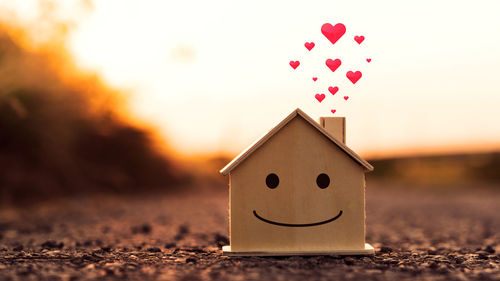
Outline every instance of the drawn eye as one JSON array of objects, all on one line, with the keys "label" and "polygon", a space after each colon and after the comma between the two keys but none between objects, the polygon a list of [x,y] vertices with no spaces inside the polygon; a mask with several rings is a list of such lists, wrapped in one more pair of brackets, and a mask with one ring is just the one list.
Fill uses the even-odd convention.
[{"label": "drawn eye", "polygon": [[328,175],[323,173],[317,176],[316,182],[319,188],[324,189],[328,187],[330,183],[330,179]]},{"label": "drawn eye", "polygon": [[267,175],[266,179],[266,183],[267,187],[271,188],[272,189],[276,188],[279,184],[279,178],[276,174],[272,173],[268,175]]}]

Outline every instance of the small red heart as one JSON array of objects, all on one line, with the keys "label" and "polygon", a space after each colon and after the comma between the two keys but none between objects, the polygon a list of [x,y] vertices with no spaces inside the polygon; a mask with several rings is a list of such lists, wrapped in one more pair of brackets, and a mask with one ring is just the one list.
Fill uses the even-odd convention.
[{"label": "small red heart", "polygon": [[338,23],[334,26],[333,27],[330,23],[326,23],[322,25],[321,30],[322,34],[333,44],[334,44],[345,34],[346,30],[346,28],[344,24],[340,23]]},{"label": "small red heart", "polygon": [[310,51],[315,47],[315,43],[313,42],[307,42],[303,45]]},{"label": "small red heart", "polygon": [[335,114],[336,110],[334,109],[331,110],[332,114]]},{"label": "small red heart", "polygon": [[312,79],[313,81],[317,81],[318,78],[317,77],[313,77]]},{"label": "small red heart", "polygon": [[362,73],[359,71],[354,72],[350,71],[349,70],[346,74],[347,78],[354,84],[362,77]]},{"label": "small red heart", "polygon": [[324,95],[326,94],[316,94],[315,97],[320,103],[324,100],[326,96]]},{"label": "small red heart", "polygon": [[358,44],[360,44],[364,41],[365,37],[363,36],[355,36],[354,39]]},{"label": "small red heart", "polygon": [[371,62],[371,58],[367,58],[366,60],[369,64]]},{"label": "small red heart", "polygon": [[292,68],[295,69],[300,65],[300,62],[298,61],[290,61],[290,63],[289,63]]},{"label": "small red heart", "polygon": [[333,59],[327,59],[325,63],[326,63],[327,67],[333,72],[338,69],[338,68],[341,64],[341,60],[339,59],[331,60]]},{"label": "small red heart", "polygon": [[344,98],[346,101],[350,98],[348,96],[344,96]]},{"label": "small red heart", "polygon": [[330,86],[328,89],[332,95],[335,95],[339,89],[337,86],[333,87]]}]

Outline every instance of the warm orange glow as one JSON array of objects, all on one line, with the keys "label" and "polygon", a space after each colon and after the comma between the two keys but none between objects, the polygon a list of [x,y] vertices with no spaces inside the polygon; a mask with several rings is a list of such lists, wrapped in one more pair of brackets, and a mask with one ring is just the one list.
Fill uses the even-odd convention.
[{"label": "warm orange glow", "polygon": [[[0,35],[5,32],[5,36],[14,41],[13,44],[21,47],[22,56],[16,57],[6,56],[2,57],[2,65],[7,66],[7,70],[0,74],[0,85],[11,85],[13,80],[17,80],[26,89],[34,89],[52,95],[68,95],[73,95],[75,101],[82,103],[75,108],[84,109],[84,112],[68,113],[72,115],[81,114],[83,118],[95,119],[104,118],[102,122],[103,130],[108,123],[115,124],[121,124],[147,132],[149,139],[155,150],[171,157],[177,155],[167,145],[164,137],[160,135],[158,131],[146,122],[131,115],[126,100],[127,94],[125,90],[117,90],[107,85],[98,74],[90,70],[84,71],[75,64],[72,56],[68,51],[66,45],[69,28],[67,24],[49,20],[45,21],[47,29],[42,29],[28,22],[19,22],[13,19],[8,23],[0,23]],[[25,110],[14,100],[13,106],[21,113]],[[0,93],[7,94],[10,89],[4,88]],[[69,106],[63,103],[58,105],[62,108]],[[61,101],[65,101],[64,97]]]},{"label": "warm orange glow", "polygon": [[[500,96],[496,75],[500,62],[500,37],[494,36],[500,27],[500,20],[496,14],[500,5],[494,1],[479,5],[459,3],[450,0],[438,3],[430,0],[416,3],[402,3],[390,1],[366,1],[359,10],[359,4],[324,1],[315,3],[259,2],[249,6],[228,1],[167,2],[110,0],[106,1],[54,1],[50,8],[37,5],[38,1],[14,1],[0,5],[15,20],[32,32],[19,40],[32,40],[31,45],[47,42],[46,49],[59,54],[58,46],[67,46],[76,66],[100,73],[81,82],[67,76],[68,83],[79,83],[92,94],[94,85],[108,84],[125,92],[131,113],[121,114],[130,121],[151,124],[161,138],[168,139],[174,150],[185,155],[194,155],[220,153],[234,155],[272,127],[297,106],[315,118],[330,115],[330,108],[336,108],[338,116],[347,116],[347,144],[362,155],[376,157],[407,154],[494,150],[500,148],[500,123],[496,117]],[[363,77],[355,87],[344,78],[324,71],[324,58],[340,56],[346,61],[345,67],[363,70]],[[333,49],[318,31],[324,22],[344,22],[347,27],[346,38],[356,45],[340,44]],[[119,113],[127,112],[120,96],[92,96],[95,110],[110,103]],[[33,20],[48,13],[63,23],[48,27],[49,34],[40,31],[44,25],[33,25]],[[314,93],[327,93],[327,87],[334,84],[340,87],[337,101],[331,98],[320,104],[314,99]],[[298,58],[304,62],[297,72],[291,71],[287,61]],[[316,42],[314,52],[308,53],[303,45],[307,40]],[[355,35],[363,35],[367,38],[360,46],[351,39]],[[75,66],[63,65],[65,75],[72,76]],[[314,76],[320,77],[314,85],[310,78]],[[344,94],[350,97],[347,102],[341,98]],[[373,58],[369,65],[365,61],[367,57]]]}]

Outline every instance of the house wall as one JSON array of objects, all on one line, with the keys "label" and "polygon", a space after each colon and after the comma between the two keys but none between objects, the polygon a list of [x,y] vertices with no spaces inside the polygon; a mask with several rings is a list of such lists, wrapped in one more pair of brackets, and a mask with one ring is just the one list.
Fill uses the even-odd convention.
[{"label": "house wall", "polygon": [[[262,146],[231,172],[230,187],[230,238],[232,251],[323,251],[345,249],[364,249],[365,235],[365,185],[363,168],[298,115]],[[254,210],[261,216],[267,219],[280,222],[297,224],[318,222],[334,217],[342,210],[343,214],[337,220],[323,225],[306,227],[288,227],[269,224],[257,219],[253,214]],[[270,172],[279,175],[280,182],[278,188],[270,189],[266,186],[265,179]],[[316,185],[316,176],[321,173],[328,174],[331,181],[329,188],[321,189]]]}]

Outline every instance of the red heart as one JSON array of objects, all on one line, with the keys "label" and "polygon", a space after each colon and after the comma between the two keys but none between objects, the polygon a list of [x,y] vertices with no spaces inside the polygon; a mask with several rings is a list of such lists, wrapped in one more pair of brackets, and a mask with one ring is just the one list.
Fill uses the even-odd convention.
[{"label": "red heart", "polygon": [[313,42],[306,42],[304,45],[309,51],[315,47],[315,43]]},{"label": "red heart", "polygon": [[366,59],[367,62],[370,63],[371,62],[371,58]]},{"label": "red heart", "polygon": [[363,36],[355,36],[354,39],[358,44],[360,44],[364,41],[365,37]]},{"label": "red heart", "polygon": [[332,95],[335,95],[339,89],[337,86],[333,87],[330,86],[328,89]]},{"label": "red heart", "polygon": [[292,68],[295,69],[300,65],[300,62],[298,61],[290,61],[290,63],[289,63]]},{"label": "red heart", "polygon": [[326,96],[324,95],[326,94],[316,94],[315,97],[320,103],[324,100]]},{"label": "red heart", "polygon": [[327,59],[326,62],[327,67],[333,72],[341,65],[341,60],[339,59],[331,60],[333,59]]},{"label": "red heart", "polygon": [[362,77],[362,73],[359,71],[354,72],[350,71],[349,70],[346,74],[347,78],[354,84]]},{"label": "red heart", "polygon": [[346,101],[350,98],[348,96],[344,96],[344,98]]},{"label": "red heart", "polygon": [[312,79],[313,81],[317,81],[318,78],[317,77],[313,77]]},{"label": "red heart", "polygon": [[341,23],[337,23],[334,27],[330,23],[326,23],[322,25],[321,30],[322,34],[333,44],[334,44],[344,35],[346,31],[346,27]]},{"label": "red heart", "polygon": [[334,109],[331,110],[332,114],[333,114],[337,111]]}]

